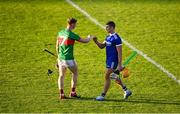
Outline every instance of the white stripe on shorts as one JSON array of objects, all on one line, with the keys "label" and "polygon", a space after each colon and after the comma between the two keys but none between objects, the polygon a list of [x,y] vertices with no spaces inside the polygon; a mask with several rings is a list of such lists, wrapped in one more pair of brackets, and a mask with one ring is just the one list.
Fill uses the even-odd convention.
[{"label": "white stripe on shorts", "polygon": [[114,62],[111,63],[111,67],[113,70],[114,66]]}]

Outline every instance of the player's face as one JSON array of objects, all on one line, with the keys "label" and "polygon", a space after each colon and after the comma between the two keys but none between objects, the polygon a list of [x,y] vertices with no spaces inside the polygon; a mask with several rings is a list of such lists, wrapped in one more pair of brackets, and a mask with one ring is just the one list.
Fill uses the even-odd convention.
[{"label": "player's face", "polygon": [[109,34],[110,33],[115,30],[114,29],[114,28],[108,25],[106,25],[106,30]]},{"label": "player's face", "polygon": [[76,25],[76,23],[72,23],[74,24],[71,24],[72,29],[75,29]]}]

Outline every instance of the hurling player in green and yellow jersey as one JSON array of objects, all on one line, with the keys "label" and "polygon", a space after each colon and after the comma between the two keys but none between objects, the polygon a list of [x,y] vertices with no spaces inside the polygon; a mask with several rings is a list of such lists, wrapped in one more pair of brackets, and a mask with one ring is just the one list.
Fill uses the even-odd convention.
[{"label": "hurling player in green and yellow jersey", "polygon": [[77,97],[75,98],[81,97],[77,95],[76,90],[77,81],[78,73],[78,69],[76,61],[74,60],[73,49],[75,41],[81,42],[83,43],[87,43],[93,38],[95,38],[95,36],[90,36],[90,35],[86,38],[84,39],[82,38],[78,35],[72,32],[73,29],[75,29],[77,21],[77,20],[73,18],[69,18],[67,23],[67,27],[59,32],[58,35],[56,45],[56,49],[58,57],[59,75],[58,82],[58,86],[60,94],[59,98],[61,99],[65,99],[66,98],[64,92],[64,79],[67,68],[72,72],[71,91],[69,96],[72,97]]}]

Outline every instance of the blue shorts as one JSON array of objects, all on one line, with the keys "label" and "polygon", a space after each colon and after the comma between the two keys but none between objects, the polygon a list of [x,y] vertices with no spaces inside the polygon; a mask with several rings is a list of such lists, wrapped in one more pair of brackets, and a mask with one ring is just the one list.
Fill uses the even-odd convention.
[{"label": "blue shorts", "polygon": [[117,68],[118,64],[118,62],[117,61],[107,60],[106,61],[106,68],[110,68],[115,70]]}]

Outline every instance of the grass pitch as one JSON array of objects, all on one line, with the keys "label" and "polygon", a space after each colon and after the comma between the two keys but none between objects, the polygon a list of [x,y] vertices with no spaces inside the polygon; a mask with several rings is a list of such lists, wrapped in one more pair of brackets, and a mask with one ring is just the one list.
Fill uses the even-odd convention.
[{"label": "grass pitch", "polygon": [[[103,113],[113,112],[180,112],[180,86],[154,66],[139,55],[128,67],[131,72],[131,76],[124,80],[128,88],[133,91],[133,95],[126,101],[122,101],[122,90],[112,81],[111,87],[107,95],[107,100],[102,102],[94,101],[94,98],[101,93],[104,81],[105,61],[105,50],[98,49],[93,42],[86,44],[75,43],[75,57],[79,66],[79,78],[77,92],[81,94],[82,99],[72,99],[61,101],[58,100],[58,96],[57,81],[58,75],[54,67],[55,58],[43,52],[43,48],[47,48],[55,53],[55,44],[57,32],[66,26],[66,19],[69,17],[74,17],[78,19],[78,25],[75,32],[84,38],[89,34],[95,34],[99,39],[103,41],[107,33],[91,22],[79,12],[67,3],[59,0],[39,1],[26,1],[20,0],[14,1],[9,0],[5,1],[0,1],[0,67],[1,70],[0,75],[0,112],[105,112]],[[133,1],[107,1],[103,0],[101,1],[89,0],[81,2],[76,0],[75,2],[103,24],[110,20],[114,20],[117,24],[117,31],[121,36],[139,49],[146,53],[156,61],[161,64],[180,79],[180,58],[180,35],[180,22],[179,18],[180,14],[180,2],[174,0],[172,1],[165,0],[163,2],[159,0],[155,2],[151,0],[145,1],[141,0]],[[65,93],[68,95],[70,91],[70,72],[68,72],[65,81]],[[132,51],[123,44],[123,59],[125,59]],[[54,73],[48,79],[47,72],[48,68],[53,69]]]}]

